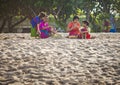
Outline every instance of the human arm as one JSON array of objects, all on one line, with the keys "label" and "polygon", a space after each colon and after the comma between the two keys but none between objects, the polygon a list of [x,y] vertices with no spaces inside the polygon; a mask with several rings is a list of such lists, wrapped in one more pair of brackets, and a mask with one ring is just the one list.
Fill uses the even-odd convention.
[{"label": "human arm", "polygon": [[44,29],[44,30],[48,28],[49,28],[49,26],[45,26],[41,28]]},{"label": "human arm", "polygon": [[80,27],[80,23],[78,21],[77,23],[73,24],[73,28],[75,28],[79,29]]},{"label": "human arm", "polygon": [[72,23],[70,22],[67,27],[67,31],[66,29],[67,32],[71,31]]},{"label": "human arm", "polygon": [[42,24],[41,22],[40,28],[42,29],[46,29],[51,28],[53,27],[49,25],[48,22],[44,22]]},{"label": "human arm", "polygon": [[40,24],[37,24],[37,33],[41,34],[40,28]]},{"label": "human arm", "polygon": [[89,31],[81,31],[81,33],[87,33]]},{"label": "human arm", "polygon": [[88,33],[90,33],[91,32],[91,28],[89,26],[88,28]]},{"label": "human arm", "polygon": [[80,23],[78,22],[75,23],[74,22],[71,28],[71,30],[78,29],[79,31],[80,27]]},{"label": "human arm", "polygon": [[78,23],[70,22],[67,27],[67,30],[68,32],[74,30],[75,29],[79,29],[80,27],[80,23]]},{"label": "human arm", "polygon": [[88,29],[84,27],[79,31],[82,33],[87,33],[88,31]]},{"label": "human arm", "polygon": [[67,32],[71,31],[72,29],[68,27],[67,28]]}]

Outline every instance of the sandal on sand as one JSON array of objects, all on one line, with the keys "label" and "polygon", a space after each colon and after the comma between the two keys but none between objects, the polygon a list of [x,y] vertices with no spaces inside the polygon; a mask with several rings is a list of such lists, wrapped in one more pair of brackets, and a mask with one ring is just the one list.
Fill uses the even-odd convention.
[{"label": "sandal on sand", "polygon": [[77,36],[68,36],[65,38],[76,39],[79,37]]}]

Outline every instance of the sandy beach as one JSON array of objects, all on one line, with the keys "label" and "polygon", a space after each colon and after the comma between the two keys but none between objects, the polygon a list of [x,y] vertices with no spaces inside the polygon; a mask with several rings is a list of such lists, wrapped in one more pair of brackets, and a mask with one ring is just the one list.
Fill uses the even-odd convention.
[{"label": "sandy beach", "polygon": [[16,33],[12,34],[8,33],[8,34],[3,33],[1,34],[0,35],[0,85],[120,85],[120,33],[92,33],[93,36],[96,36],[96,38],[87,40],[83,39],[68,39],[64,37],[68,34],[64,33],[61,33],[62,37],[58,38],[39,39],[31,38],[29,34]]}]

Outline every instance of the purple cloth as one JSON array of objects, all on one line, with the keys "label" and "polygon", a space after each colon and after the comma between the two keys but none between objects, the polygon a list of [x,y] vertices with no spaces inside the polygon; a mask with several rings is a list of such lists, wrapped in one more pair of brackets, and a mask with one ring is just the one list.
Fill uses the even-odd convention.
[{"label": "purple cloth", "polygon": [[83,32],[88,30],[86,28],[82,28],[81,31]]},{"label": "purple cloth", "polygon": [[39,29],[41,33],[40,37],[43,38],[48,38],[51,31],[51,28],[49,27],[45,29],[42,28],[49,26],[48,22],[46,22],[42,21],[39,26]]}]

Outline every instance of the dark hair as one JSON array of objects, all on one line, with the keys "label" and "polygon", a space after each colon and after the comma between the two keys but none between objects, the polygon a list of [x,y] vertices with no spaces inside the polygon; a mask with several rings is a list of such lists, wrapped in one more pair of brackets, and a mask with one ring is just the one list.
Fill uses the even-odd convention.
[{"label": "dark hair", "polygon": [[82,21],[82,23],[87,24],[85,25],[89,26],[89,22],[87,21]]},{"label": "dark hair", "polygon": [[78,16],[74,16],[73,18],[73,22],[75,19],[79,19],[79,17]]},{"label": "dark hair", "polygon": [[42,12],[39,14],[40,19],[41,18],[42,18],[46,16],[46,14]]}]

